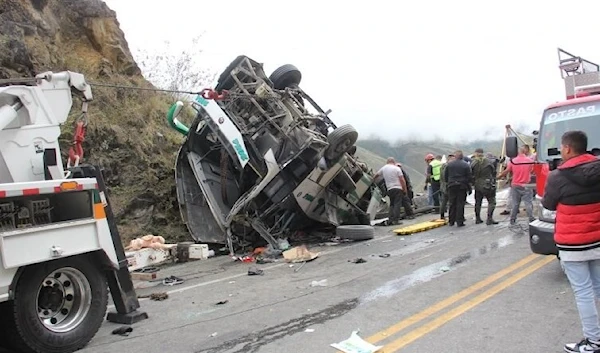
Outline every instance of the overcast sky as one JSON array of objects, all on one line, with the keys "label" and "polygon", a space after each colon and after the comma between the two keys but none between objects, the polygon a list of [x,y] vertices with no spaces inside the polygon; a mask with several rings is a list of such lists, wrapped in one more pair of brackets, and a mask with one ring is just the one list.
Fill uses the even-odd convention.
[{"label": "overcast sky", "polygon": [[472,139],[485,135],[502,138],[505,124],[525,123],[536,128],[545,106],[566,97],[558,65],[557,46],[592,61],[600,62],[600,47],[597,43],[600,1],[584,0],[568,4],[564,1],[505,0],[492,2],[471,0],[391,1],[346,1],[304,0],[298,3],[273,0],[229,0],[225,2],[181,0],[104,0],[115,11],[132,50],[157,48],[169,39],[174,45],[185,46],[194,37],[204,32],[201,58],[204,65],[220,73],[237,55],[244,54],[264,64],[267,74],[282,64],[292,63],[304,73],[301,85],[324,109],[332,109],[332,118],[338,125],[353,124],[363,139],[374,133],[389,139],[419,136],[423,138],[439,136],[449,140]]}]

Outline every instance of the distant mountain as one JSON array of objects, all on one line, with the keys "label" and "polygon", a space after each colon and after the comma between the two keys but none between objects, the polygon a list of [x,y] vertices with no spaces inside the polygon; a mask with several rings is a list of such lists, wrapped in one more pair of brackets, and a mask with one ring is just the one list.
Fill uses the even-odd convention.
[{"label": "distant mountain", "polygon": [[393,144],[386,140],[375,138],[370,139],[362,139],[357,142],[358,147],[357,152],[358,157],[367,163],[371,169],[377,170],[384,164],[387,157],[393,157],[404,165],[411,178],[415,190],[423,188],[424,184],[426,169],[424,158],[428,153],[446,155],[457,150],[462,150],[466,156],[473,153],[476,148],[482,148],[486,152],[491,152],[495,155],[500,155],[502,147],[502,140],[496,140],[476,141],[465,143],[452,143],[441,141],[399,141]]}]

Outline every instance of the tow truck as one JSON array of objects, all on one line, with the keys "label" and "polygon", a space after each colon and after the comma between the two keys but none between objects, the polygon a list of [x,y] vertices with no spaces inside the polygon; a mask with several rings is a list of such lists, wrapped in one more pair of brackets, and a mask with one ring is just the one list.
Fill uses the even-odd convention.
[{"label": "tow truck", "polygon": [[[0,81],[0,328],[3,332],[0,346],[17,351],[42,353],[51,352],[73,352],[82,348],[94,337],[104,320],[107,309],[109,290],[117,312],[109,312],[106,318],[111,322],[130,324],[148,318],[147,314],[137,310],[140,306],[133,285],[100,168],[81,163],[83,152],[82,143],[85,133],[88,103],[93,99],[91,88],[82,74],[66,71],[42,73],[33,78]],[[59,143],[60,128],[67,120],[72,107],[74,93],[81,95],[83,103],[82,113],[75,121],[74,143],[70,150],[66,169],[63,165]]]},{"label": "tow truck", "polygon": [[[535,136],[534,147],[537,152],[533,168],[536,179],[536,198],[541,199],[544,194],[544,190],[548,174],[561,163],[560,152],[561,135],[565,132],[571,130],[578,130],[585,131],[588,136],[588,152],[598,156],[600,151],[600,130],[596,126],[600,117],[600,66],[592,62],[558,48],[559,65],[566,92],[566,100],[549,105],[544,111],[541,120],[539,130],[533,132]],[[529,224],[530,249],[535,253],[545,255],[559,255],[554,239],[556,212],[544,209],[540,202],[538,212],[538,218]],[[518,155],[517,137],[510,136],[506,138],[507,157],[512,158]]]}]

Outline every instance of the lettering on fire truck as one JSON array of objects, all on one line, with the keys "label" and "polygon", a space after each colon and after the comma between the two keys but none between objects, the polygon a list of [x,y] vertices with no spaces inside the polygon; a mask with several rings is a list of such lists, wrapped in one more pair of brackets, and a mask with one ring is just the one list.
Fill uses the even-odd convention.
[{"label": "lettering on fire truck", "polygon": [[553,112],[547,115],[546,119],[546,123],[549,123],[564,120],[570,118],[580,118],[596,114],[596,109],[597,109],[596,105],[587,105],[589,106],[584,106],[576,108],[571,108]]}]

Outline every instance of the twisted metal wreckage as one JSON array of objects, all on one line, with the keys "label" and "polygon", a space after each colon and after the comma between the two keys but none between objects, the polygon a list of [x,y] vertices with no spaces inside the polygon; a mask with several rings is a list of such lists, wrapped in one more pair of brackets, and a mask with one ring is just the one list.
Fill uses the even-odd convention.
[{"label": "twisted metal wreckage", "polygon": [[357,239],[372,237],[373,230],[370,223],[386,204],[381,200],[386,191],[383,182],[374,183],[374,173],[355,156],[358,133],[351,125],[336,126],[325,111],[299,86],[302,74],[294,65],[285,65],[276,69],[270,76],[266,75],[261,64],[245,56],[238,56],[221,75],[215,89],[205,89],[192,104],[197,114],[191,126],[187,127],[176,119],[184,104],[180,101],[174,104],[167,115],[170,125],[186,137],[176,160],[176,186],[182,217],[194,239],[206,243],[227,244],[231,252],[247,247],[267,244],[276,249],[280,248],[279,241],[289,236],[336,228],[338,236]]}]

